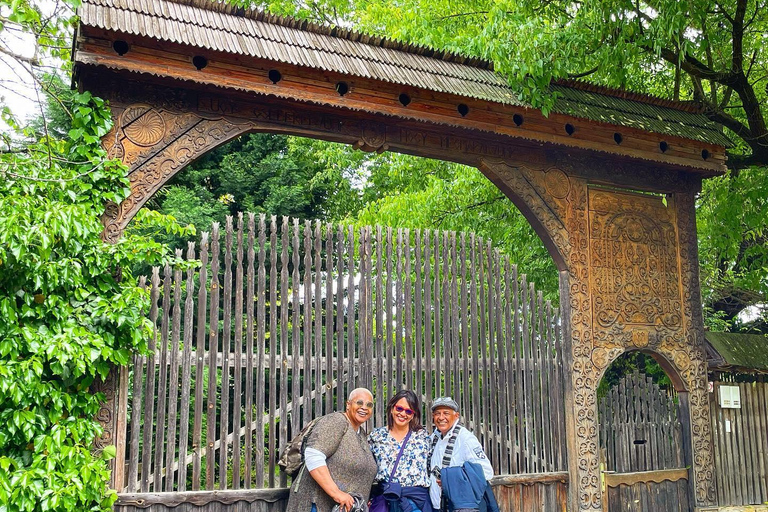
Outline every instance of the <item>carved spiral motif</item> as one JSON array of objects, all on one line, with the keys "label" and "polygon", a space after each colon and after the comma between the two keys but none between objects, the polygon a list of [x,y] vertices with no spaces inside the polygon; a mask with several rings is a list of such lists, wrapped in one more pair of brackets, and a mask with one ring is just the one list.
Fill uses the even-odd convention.
[{"label": "carved spiral motif", "polygon": [[133,143],[140,146],[152,146],[161,140],[165,133],[165,123],[162,117],[157,111],[145,106],[132,106],[127,108],[121,117],[121,125],[126,136]]}]

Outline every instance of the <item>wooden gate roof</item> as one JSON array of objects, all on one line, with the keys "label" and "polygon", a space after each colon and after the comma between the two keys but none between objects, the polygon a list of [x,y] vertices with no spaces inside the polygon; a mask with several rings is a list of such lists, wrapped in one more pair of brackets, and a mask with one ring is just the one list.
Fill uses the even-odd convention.
[{"label": "wooden gate roof", "polygon": [[[493,103],[501,106],[526,107],[508,86],[505,78],[494,72],[490,63],[481,60],[367,35],[344,29],[322,26],[206,0],[84,0],[78,11],[81,25],[79,29],[81,39],[95,32],[109,32],[233,55],[265,60],[322,71]],[[721,127],[707,119],[695,105],[605,88],[574,81],[559,81],[550,86],[560,95],[552,111],[567,116],[725,147],[731,144]],[[77,64],[117,66],[83,51],[76,51],[75,60]]]}]

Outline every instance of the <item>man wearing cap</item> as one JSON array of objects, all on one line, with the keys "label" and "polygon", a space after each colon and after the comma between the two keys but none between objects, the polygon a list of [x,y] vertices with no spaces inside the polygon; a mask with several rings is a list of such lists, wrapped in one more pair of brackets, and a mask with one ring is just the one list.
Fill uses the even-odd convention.
[{"label": "man wearing cap", "polygon": [[460,424],[459,405],[450,397],[441,397],[434,400],[431,408],[434,424],[436,429],[433,433],[433,449],[430,462],[431,476],[430,496],[434,510],[440,510],[441,506],[442,488],[440,478],[440,472],[443,467],[458,467],[463,466],[465,462],[474,462],[481,467],[486,480],[492,478],[494,474],[491,464],[476,436]]}]

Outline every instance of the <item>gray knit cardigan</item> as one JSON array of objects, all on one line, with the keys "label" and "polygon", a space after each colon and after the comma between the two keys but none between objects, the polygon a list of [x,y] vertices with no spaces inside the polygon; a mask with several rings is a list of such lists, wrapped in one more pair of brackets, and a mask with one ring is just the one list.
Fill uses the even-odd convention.
[{"label": "gray knit cardigan", "polygon": [[[347,492],[355,492],[361,495],[367,500],[377,471],[377,465],[368,445],[366,433],[361,430],[359,434],[353,429],[344,413],[336,412],[322,417],[310,432],[306,446],[320,451],[327,456],[326,463],[331,476],[341,490]],[[317,512],[330,512],[336,503],[320,488],[304,466],[294,480],[290,490],[290,494],[286,512],[310,512],[312,503],[316,504]]]}]

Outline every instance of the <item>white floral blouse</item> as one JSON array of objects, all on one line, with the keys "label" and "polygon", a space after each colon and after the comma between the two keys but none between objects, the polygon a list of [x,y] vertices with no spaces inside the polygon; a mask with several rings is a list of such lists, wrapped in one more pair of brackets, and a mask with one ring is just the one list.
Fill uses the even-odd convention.
[{"label": "white floral blouse", "polygon": [[[420,486],[429,487],[430,481],[428,470],[428,461],[431,444],[431,439],[426,430],[412,432],[396,470],[393,480],[404,486]],[[391,436],[386,426],[374,429],[370,434],[368,440],[370,447],[378,466],[378,470],[375,481],[388,481],[396,458],[401,448],[401,443]]]}]

